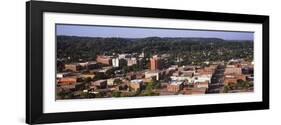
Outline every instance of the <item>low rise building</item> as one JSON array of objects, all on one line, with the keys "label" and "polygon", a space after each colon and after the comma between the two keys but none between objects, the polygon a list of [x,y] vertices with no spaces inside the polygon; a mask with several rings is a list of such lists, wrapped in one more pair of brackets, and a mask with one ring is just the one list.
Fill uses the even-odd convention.
[{"label": "low rise building", "polygon": [[104,73],[108,72],[107,71],[112,69],[114,67],[110,66],[106,66],[108,67],[102,67],[102,69],[100,69],[96,72]]},{"label": "low rise building", "polygon": [[136,75],[136,79],[141,79],[145,78],[145,76],[144,72],[137,72]]},{"label": "low rise building", "polygon": [[227,67],[226,69],[225,67],[225,71],[224,74],[242,74],[242,68],[234,67]]},{"label": "low rise building", "polygon": [[188,95],[201,94],[205,94],[207,92],[207,88],[188,88],[183,90],[184,92],[183,93],[184,95]]},{"label": "low rise building", "polygon": [[159,71],[148,71],[146,72],[145,73],[145,78],[153,78],[151,79],[155,78],[153,79],[158,80],[160,79],[160,75]]},{"label": "low rise building", "polygon": [[91,81],[91,86],[96,86],[100,89],[104,89],[107,88],[107,80],[100,80],[92,82]]},{"label": "low rise building", "polygon": [[75,72],[76,72],[80,71],[82,67],[77,63],[73,63],[71,64],[65,64],[64,68],[66,69],[64,70],[69,70]]},{"label": "low rise building", "polygon": [[172,76],[180,76],[182,73],[180,71],[176,71],[172,73]]},{"label": "low rise building", "polygon": [[194,83],[194,88],[209,88],[209,82],[207,81],[203,82],[198,82]]},{"label": "low rise building", "polygon": [[[240,63],[235,64],[233,67],[227,66],[229,67],[225,68],[224,77],[224,84],[227,85],[231,84],[235,84],[239,81],[238,80],[246,81],[246,77],[243,73],[243,71],[240,65]],[[239,67],[237,66],[235,65],[239,65]]]},{"label": "low rise building", "polygon": [[129,54],[119,54],[118,57],[119,59],[123,59],[130,58],[132,56]]},{"label": "low rise building", "polygon": [[115,87],[117,91],[129,91],[129,86],[126,84],[122,84],[120,85],[119,85]]},{"label": "low rise building", "polygon": [[96,60],[97,62],[102,64],[111,65],[112,61],[112,58],[109,56],[97,56]]},{"label": "low rise building", "polygon": [[143,82],[143,80],[139,79],[134,79],[136,80],[131,80],[129,85],[131,89],[135,91],[140,90],[142,90]]},{"label": "low rise building", "polygon": [[77,82],[73,84],[61,84],[59,87],[65,90],[70,89],[76,89],[84,85],[83,82]]},{"label": "low rise building", "polygon": [[181,81],[171,81],[171,83],[167,85],[167,91],[170,92],[175,92],[175,93],[180,91],[181,89],[182,91],[183,86],[183,82]]},{"label": "low rise building", "polygon": [[59,85],[70,85],[74,84],[78,82],[78,78],[76,77],[62,77],[64,78],[59,78],[57,81]]},{"label": "low rise building", "polygon": [[178,69],[178,65],[172,65],[167,69],[170,70],[174,70],[174,71]]},{"label": "low rise building", "polygon": [[114,85],[114,83],[115,79],[111,78],[112,79],[107,79],[107,85],[110,86]]},{"label": "low rise building", "polygon": [[193,78],[189,76],[171,76],[171,78],[170,76],[171,80],[176,81],[191,81],[189,82],[193,81]]},{"label": "low rise building", "polygon": [[227,85],[231,84],[235,84],[239,81],[238,80],[246,81],[246,76],[241,74],[234,74],[230,75],[225,75],[224,78],[224,84]]},{"label": "low rise building", "polygon": [[63,72],[61,73],[57,73],[56,76],[58,78],[62,78],[68,76],[70,76],[71,73],[69,72]]},{"label": "low rise building", "polygon": [[91,70],[94,69],[98,68],[98,65],[96,61],[88,61],[90,62],[86,62],[85,69]]},{"label": "low rise building", "polygon": [[130,80],[136,79],[136,74],[133,72],[129,72],[131,73],[127,73],[126,78]]},{"label": "low rise building", "polygon": [[93,79],[95,76],[95,74],[80,74],[79,76],[82,78],[89,78]]},{"label": "low rise building", "polygon": [[212,75],[210,74],[205,74],[203,75],[197,75],[193,77],[193,81],[194,83],[199,82],[203,82],[208,81],[206,82],[211,83],[211,81]]},{"label": "low rise building", "polygon": [[137,59],[135,58],[130,58],[128,59],[127,60],[127,66],[131,66],[137,64]]}]

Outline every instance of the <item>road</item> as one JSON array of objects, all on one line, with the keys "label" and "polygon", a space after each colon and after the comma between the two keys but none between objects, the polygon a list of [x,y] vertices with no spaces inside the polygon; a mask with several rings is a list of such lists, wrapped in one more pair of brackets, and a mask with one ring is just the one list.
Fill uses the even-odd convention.
[{"label": "road", "polygon": [[219,65],[216,71],[215,72],[213,77],[209,86],[208,93],[222,93],[223,91],[224,86],[223,82],[223,78],[225,67],[224,65]]}]

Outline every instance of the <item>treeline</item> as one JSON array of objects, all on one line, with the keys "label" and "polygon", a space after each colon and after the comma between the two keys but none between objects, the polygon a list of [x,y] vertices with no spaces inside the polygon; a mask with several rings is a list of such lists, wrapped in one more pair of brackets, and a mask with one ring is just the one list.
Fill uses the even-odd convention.
[{"label": "treeline", "polygon": [[191,62],[210,61],[217,61],[228,60],[234,58],[244,58],[252,61],[253,55],[253,41],[241,41],[237,40],[227,41],[222,39],[214,38],[167,38],[152,37],[142,38],[110,38],[88,37],[66,36],[57,36],[57,58],[64,58],[71,57],[71,61],[78,61],[78,59],[94,60],[96,56],[100,54],[111,55],[115,53],[138,53],[145,52],[146,56],[150,56],[154,54],[170,54],[172,58],[180,57],[184,60]]}]

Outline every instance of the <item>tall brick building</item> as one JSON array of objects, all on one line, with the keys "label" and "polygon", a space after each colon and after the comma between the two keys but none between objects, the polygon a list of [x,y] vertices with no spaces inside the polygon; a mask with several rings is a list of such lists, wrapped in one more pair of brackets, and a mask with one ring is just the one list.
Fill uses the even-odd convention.
[{"label": "tall brick building", "polygon": [[153,71],[157,70],[161,68],[160,61],[161,60],[157,57],[154,57],[150,59],[150,70],[154,70]]}]

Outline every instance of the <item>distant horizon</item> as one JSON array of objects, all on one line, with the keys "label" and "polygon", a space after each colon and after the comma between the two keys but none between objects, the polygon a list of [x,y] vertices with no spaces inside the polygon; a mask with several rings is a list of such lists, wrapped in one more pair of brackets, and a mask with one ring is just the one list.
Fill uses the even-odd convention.
[{"label": "distant horizon", "polygon": [[249,41],[253,41],[254,37],[254,33],[252,32],[229,31],[221,31],[205,30],[183,29],[179,29],[157,28],[150,28],[132,27],[128,27],[106,26],[84,25],[61,24],[60,24],[56,24],[56,35],[59,36],[85,37],[107,38],[127,38],[131,39],[146,38],[152,37],[167,38],[214,38],[226,40],[234,40]]},{"label": "distant horizon", "polygon": [[56,35],[59,36],[74,37],[78,37],[93,38],[116,38],[131,39],[138,39],[153,38],[193,38],[197,39],[195,38],[202,39],[221,39],[227,41],[233,41],[237,40],[238,41],[254,41],[252,40],[242,39],[236,40],[238,39],[225,39],[213,37],[160,37],[156,36],[140,37],[135,38],[131,37],[106,37],[90,36],[76,36],[70,35],[72,36],[68,35]]}]

